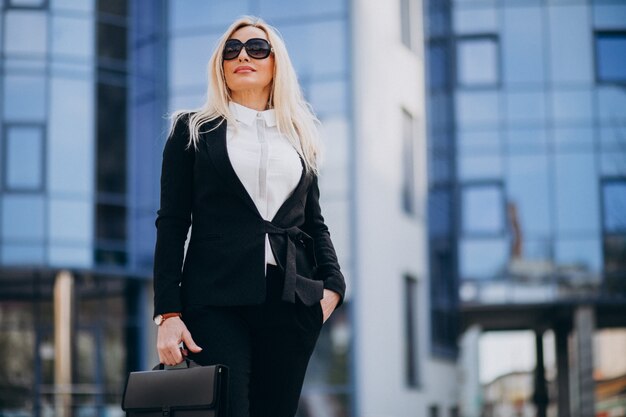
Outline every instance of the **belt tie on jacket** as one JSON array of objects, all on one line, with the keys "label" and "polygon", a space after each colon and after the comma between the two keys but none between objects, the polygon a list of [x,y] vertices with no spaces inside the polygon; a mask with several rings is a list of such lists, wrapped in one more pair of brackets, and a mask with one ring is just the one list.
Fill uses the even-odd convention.
[{"label": "belt tie on jacket", "polygon": [[269,221],[265,220],[265,232],[271,234],[282,234],[286,235],[287,247],[284,263],[285,274],[283,291],[282,296],[282,300],[288,302],[295,303],[296,283],[297,278],[296,265],[296,249],[295,242],[298,241],[306,245],[313,243],[313,239],[307,234],[296,226],[285,228],[277,226]]}]

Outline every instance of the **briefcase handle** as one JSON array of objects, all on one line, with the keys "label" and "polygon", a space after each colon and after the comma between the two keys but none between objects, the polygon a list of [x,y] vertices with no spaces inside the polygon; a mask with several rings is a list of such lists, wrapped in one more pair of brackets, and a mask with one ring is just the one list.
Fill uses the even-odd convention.
[{"label": "briefcase handle", "polygon": [[[200,365],[191,359],[187,358],[185,358],[185,361],[188,369],[189,368],[201,367],[201,365]],[[161,363],[158,364],[151,369],[153,370],[164,370],[165,368],[165,364]]]}]

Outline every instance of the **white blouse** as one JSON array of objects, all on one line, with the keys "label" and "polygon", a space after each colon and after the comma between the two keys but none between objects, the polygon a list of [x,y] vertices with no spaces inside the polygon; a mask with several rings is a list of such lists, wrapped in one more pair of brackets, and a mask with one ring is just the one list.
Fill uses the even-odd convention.
[{"label": "white blouse", "polygon": [[[278,131],[274,109],[259,111],[252,109],[231,101],[229,105],[229,109],[237,121],[237,129],[231,124],[227,124],[227,148],[230,161],[237,175],[255,204],[263,219],[271,221],[285,200],[289,197],[296,187],[300,179],[303,168],[296,150],[286,137]],[[276,265],[276,260],[273,255],[267,232],[265,238],[265,265],[269,264]]]}]

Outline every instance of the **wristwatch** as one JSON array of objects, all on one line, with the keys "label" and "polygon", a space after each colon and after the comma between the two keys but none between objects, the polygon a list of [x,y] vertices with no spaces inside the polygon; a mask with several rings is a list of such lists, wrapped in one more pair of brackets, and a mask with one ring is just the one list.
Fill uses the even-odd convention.
[{"label": "wristwatch", "polygon": [[170,313],[160,314],[154,317],[154,321],[157,326],[159,326],[167,319],[173,317],[181,317],[182,315],[181,313],[177,312],[175,313]]}]

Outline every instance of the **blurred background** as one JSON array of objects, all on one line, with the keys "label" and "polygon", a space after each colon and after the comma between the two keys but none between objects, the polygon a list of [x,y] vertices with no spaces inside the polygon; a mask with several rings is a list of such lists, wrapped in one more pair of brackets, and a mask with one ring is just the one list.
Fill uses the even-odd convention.
[{"label": "blurred background", "polygon": [[506,417],[511,416],[626,417],[626,0],[0,0],[0,416],[122,416],[121,395],[128,372],[157,364],[152,306],[152,267],[162,151],[169,127],[167,112],[200,106],[206,96],[208,59],[218,38],[235,18],[246,13],[260,16],[281,31],[305,94],[320,118],[326,154],[320,178],[322,206],[349,287],[345,303],[325,324],[308,370],[297,417],[350,416]]}]

